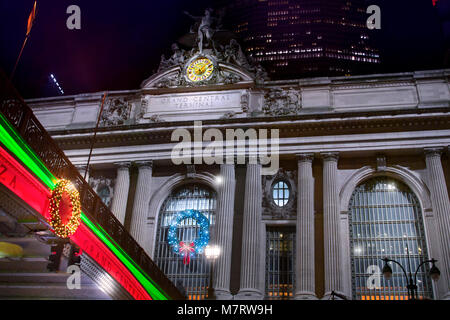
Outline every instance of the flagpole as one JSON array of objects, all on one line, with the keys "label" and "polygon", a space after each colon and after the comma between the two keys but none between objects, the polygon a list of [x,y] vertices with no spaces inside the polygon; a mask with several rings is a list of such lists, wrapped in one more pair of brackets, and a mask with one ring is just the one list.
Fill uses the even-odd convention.
[{"label": "flagpole", "polygon": [[17,67],[22,54],[25,46],[30,35],[33,24],[36,17],[37,0],[36,2],[35,0],[33,7],[33,8],[28,18],[27,29],[27,31],[26,36],[19,54],[9,79],[11,83],[12,81]]},{"label": "flagpole", "polygon": [[17,66],[22,54],[27,41],[29,36],[29,34],[28,34],[25,39],[24,41],[18,57],[16,61],[15,65],[12,72],[10,76],[10,81],[11,83],[14,76]]},{"label": "flagpole", "polygon": [[102,113],[103,111],[105,99],[107,95],[107,91],[105,91],[103,96],[101,106],[98,117],[95,129],[94,131],[94,135],[91,141],[90,150],[87,163],[85,172],[84,173],[84,180],[86,180],[87,174],[89,170],[89,167],[92,154],[94,145],[95,144],[97,132],[101,118]]}]

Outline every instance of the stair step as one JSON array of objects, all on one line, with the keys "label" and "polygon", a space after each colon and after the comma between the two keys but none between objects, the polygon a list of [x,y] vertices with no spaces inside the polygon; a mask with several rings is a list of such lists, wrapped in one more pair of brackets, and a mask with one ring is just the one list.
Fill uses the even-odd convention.
[{"label": "stair step", "polygon": [[26,283],[15,283],[13,284],[0,284],[0,298],[3,299],[56,299],[111,299],[107,295],[100,290],[95,284],[83,284],[79,290],[75,289],[71,290],[64,284],[54,284],[50,285],[46,284],[41,285],[35,284],[31,285]]},{"label": "stair step", "polygon": [[14,259],[8,259],[4,258],[0,259],[0,273],[5,272],[31,272],[44,273],[47,271],[48,259],[41,257],[37,257],[33,258],[27,257],[28,258]]},{"label": "stair step", "polygon": [[18,245],[22,247],[24,252],[24,257],[31,256],[41,256],[45,257],[50,255],[50,246],[44,243],[38,241],[35,236],[30,236],[26,237],[16,237],[0,238],[0,242],[4,242],[11,243]]},{"label": "stair step", "polygon": [[[18,273],[0,272],[0,284],[17,283],[26,283],[30,284],[41,283],[46,283],[50,284],[61,283],[63,284],[67,282],[67,280],[70,275],[69,273],[49,273],[51,272],[43,273]],[[81,285],[86,284],[93,284],[92,280],[84,274],[82,272],[81,279]]]}]

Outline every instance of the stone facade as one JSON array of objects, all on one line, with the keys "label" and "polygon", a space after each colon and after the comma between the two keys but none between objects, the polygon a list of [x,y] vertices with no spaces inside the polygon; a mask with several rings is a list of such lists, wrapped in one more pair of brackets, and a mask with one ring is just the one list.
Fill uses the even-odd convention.
[{"label": "stone facade", "polygon": [[[109,92],[112,105],[120,109],[111,121],[105,119],[97,135],[97,143],[91,160],[92,168],[109,171],[114,180],[112,210],[150,255],[154,255],[157,223],[163,202],[176,187],[187,183],[198,182],[212,187],[218,194],[216,235],[225,255],[217,261],[213,282],[217,297],[223,299],[264,298],[264,246],[255,244],[265,243],[266,226],[297,226],[296,287],[293,295],[298,299],[328,298],[332,291],[352,298],[348,211],[350,196],[358,184],[370,177],[384,175],[395,178],[407,184],[420,200],[430,258],[437,258],[442,278],[433,288],[436,299],[450,298],[450,262],[448,256],[450,226],[448,221],[450,172],[448,164],[450,140],[450,69],[396,74],[258,82],[253,75],[236,65],[222,61],[221,67],[240,76],[239,80],[232,83],[212,83],[195,86],[161,86],[155,84],[171,76],[172,65],[147,80],[139,90]],[[176,143],[170,140],[174,129],[193,130],[193,120],[204,120],[203,129],[279,128],[280,174],[287,178],[294,191],[288,212],[282,212],[270,206],[267,189],[274,177],[260,177],[261,164],[231,165],[196,165],[187,176],[186,165],[175,166],[171,161],[171,151]],[[37,117],[58,142],[73,163],[80,166],[86,164],[93,130],[98,115],[102,93],[27,100]],[[240,254],[234,253],[231,246],[233,231],[231,226],[238,213],[243,222],[243,230]],[[240,262],[239,276],[234,275],[231,260]],[[213,181],[218,174],[225,178],[225,184],[220,187]],[[237,193],[238,183],[243,183],[245,195]]]}]

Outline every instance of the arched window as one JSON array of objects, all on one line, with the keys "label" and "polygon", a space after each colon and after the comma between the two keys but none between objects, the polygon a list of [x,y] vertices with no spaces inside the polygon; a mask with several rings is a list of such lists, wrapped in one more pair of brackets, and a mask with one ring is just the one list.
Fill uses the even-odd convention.
[{"label": "arched window", "polygon": [[[408,297],[406,280],[402,271],[398,265],[392,263],[393,275],[390,280],[385,280],[381,273],[384,263],[381,259],[387,257],[401,263],[407,271],[411,268],[413,275],[421,261],[428,259],[427,249],[423,225],[421,207],[415,194],[403,183],[388,177],[376,177],[360,184],[355,190],[351,198],[349,206],[353,298],[360,300],[406,300]],[[428,265],[418,272],[418,298],[432,298],[432,285],[427,271]]]},{"label": "arched window", "polygon": [[[183,287],[189,299],[198,300],[206,298],[209,284],[210,274],[210,266],[204,254],[198,255],[193,259],[187,265],[183,264],[183,258],[174,253],[167,240],[167,236],[169,228],[173,220],[179,212],[189,209],[198,210],[209,219],[210,225],[210,232],[211,234],[215,224],[216,194],[212,189],[203,185],[195,184],[183,186],[173,191],[164,203],[159,214],[157,236],[155,251],[155,262],[175,285]],[[195,220],[191,219],[186,219],[184,223],[178,228],[178,239],[187,243],[191,242],[197,238],[199,228]]]}]

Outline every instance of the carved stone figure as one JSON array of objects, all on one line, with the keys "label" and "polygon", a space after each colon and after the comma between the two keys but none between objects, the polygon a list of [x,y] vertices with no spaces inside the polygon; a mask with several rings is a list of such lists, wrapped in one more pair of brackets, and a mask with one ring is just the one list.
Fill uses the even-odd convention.
[{"label": "carved stone figure", "polygon": [[250,93],[246,92],[241,95],[241,101],[240,99],[242,111],[244,112],[248,112],[249,108],[249,94]]},{"label": "carved stone figure", "polygon": [[280,88],[276,88],[268,91],[265,95],[265,100],[264,104],[263,109],[264,114],[273,116],[298,114],[301,109],[301,97],[298,91],[291,88],[286,90]]},{"label": "carved stone figure", "polygon": [[224,51],[224,57],[226,62],[236,64],[246,69],[250,69],[251,67],[237,40],[233,39],[231,39],[229,45],[225,46]]},{"label": "carved stone figure", "polygon": [[184,49],[180,49],[178,45],[174,42],[171,47],[173,53],[172,56],[168,59],[167,60],[163,54],[161,57],[161,59],[158,71],[159,72],[163,71],[173,66],[179,65],[183,65],[185,63],[186,59],[186,52]]},{"label": "carved stone figure", "polygon": [[106,109],[104,111],[101,118],[101,125],[105,126],[124,125],[125,121],[129,119],[130,111],[130,104],[121,98],[114,98],[109,100],[108,100]]},{"label": "carved stone figure", "polygon": [[258,84],[262,84],[269,79],[268,74],[265,70],[261,65],[256,65],[255,70],[255,83]]},{"label": "carved stone figure", "polygon": [[[204,39],[206,38],[207,43],[213,46],[212,39],[213,35],[216,30],[212,27],[213,23],[216,19],[212,17],[212,9],[206,9],[203,17],[194,16],[185,11],[184,13],[199,23],[197,30],[198,36],[197,40],[198,44],[198,49],[201,54],[203,51],[203,47]],[[190,29],[193,31],[193,28]]]}]

